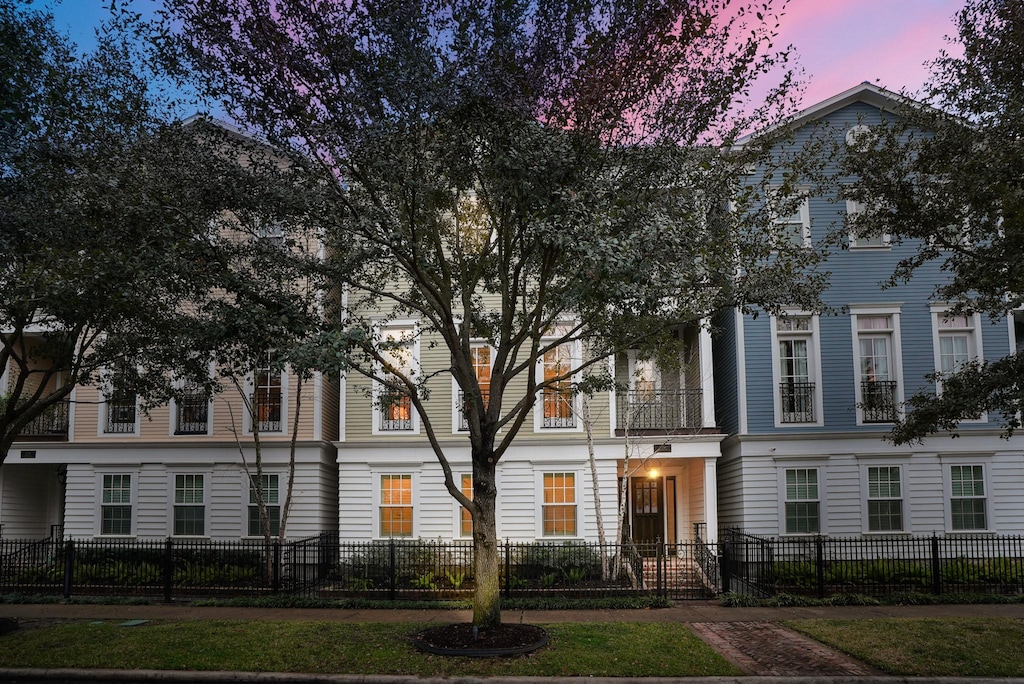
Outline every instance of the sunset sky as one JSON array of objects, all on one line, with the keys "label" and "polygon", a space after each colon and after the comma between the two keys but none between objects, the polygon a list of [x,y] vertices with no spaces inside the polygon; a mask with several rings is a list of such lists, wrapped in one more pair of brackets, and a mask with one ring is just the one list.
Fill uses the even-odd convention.
[{"label": "sunset sky", "polygon": [[[894,90],[905,88],[916,92],[928,75],[924,62],[937,56],[945,45],[944,36],[956,34],[952,17],[963,5],[963,0],[791,0],[780,28],[779,44],[795,44],[808,80],[803,106],[810,106],[866,80]],[[109,0],[45,0],[41,5],[52,9],[59,28],[67,31],[80,46],[87,48],[94,44],[93,29],[105,16]],[[138,5],[144,8],[150,3],[143,2]]]}]

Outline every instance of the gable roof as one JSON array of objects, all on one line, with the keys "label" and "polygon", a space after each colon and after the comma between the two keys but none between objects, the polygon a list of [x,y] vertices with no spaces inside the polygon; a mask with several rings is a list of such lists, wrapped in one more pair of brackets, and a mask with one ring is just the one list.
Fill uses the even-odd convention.
[{"label": "gable roof", "polygon": [[767,129],[748,134],[737,140],[736,144],[741,146],[753,138],[772,133],[782,129],[796,129],[808,123],[824,117],[855,102],[863,102],[885,111],[895,111],[898,107],[919,104],[899,94],[865,81],[849,89],[802,110],[783,122]]}]

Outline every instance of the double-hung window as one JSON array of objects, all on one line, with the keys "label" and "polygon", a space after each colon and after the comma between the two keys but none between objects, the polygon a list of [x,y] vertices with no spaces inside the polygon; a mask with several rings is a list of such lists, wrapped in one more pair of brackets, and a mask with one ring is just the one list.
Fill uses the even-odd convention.
[{"label": "double-hung window", "polygon": [[267,352],[261,356],[260,361],[254,373],[254,384],[253,405],[255,425],[260,432],[283,432],[282,412],[283,398],[283,375],[281,369],[275,366],[273,352]]},{"label": "double-hung window", "polygon": [[380,474],[379,509],[379,536],[388,538],[397,537],[413,537],[413,520],[412,475],[404,472],[404,474]]},{"label": "double-hung window", "polygon": [[574,472],[546,472],[542,477],[543,499],[542,508],[542,536],[547,537],[572,537],[577,536],[576,480]]},{"label": "double-hung window", "polygon": [[131,535],[132,507],[132,476],[128,474],[103,474],[102,479],[101,506],[101,535]]},{"label": "double-hung window", "polygon": [[890,240],[888,235],[879,231],[866,232],[866,228],[863,226],[867,208],[862,201],[846,199],[847,218],[849,227],[849,243],[851,248],[881,248],[889,246]]},{"label": "double-hung window", "polygon": [[901,468],[897,466],[868,466],[867,471],[867,482],[868,486],[867,507],[868,530],[872,532],[894,532],[903,530],[903,507],[901,477]]},{"label": "double-hung window", "polygon": [[785,534],[815,534],[820,532],[820,504],[817,468],[791,468],[785,470]]},{"label": "double-hung window", "polygon": [[808,315],[791,314],[774,318],[773,330],[775,335],[778,390],[777,397],[777,422],[783,424],[816,424],[820,418],[819,400],[816,383],[817,371],[814,317]]},{"label": "double-hung window", "polygon": [[209,400],[206,394],[196,385],[190,383],[184,390],[180,398],[175,401],[175,410],[176,414],[174,435],[204,435],[208,433]]},{"label": "double-hung window", "polygon": [[[271,536],[276,536],[280,534],[281,509],[280,502],[280,479],[278,474],[263,474],[261,479],[263,500],[269,524]],[[248,536],[262,536],[264,532],[259,503],[259,493],[256,486],[256,479],[254,475],[249,482],[248,531]]]},{"label": "double-hung window", "polygon": [[[967,363],[980,358],[979,320],[977,315],[953,314],[938,305],[933,305],[933,316],[936,371],[942,376],[957,372]],[[937,390],[941,393],[941,376],[937,383]]]},{"label": "double-hung window", "polygon": [[[472,367],[481,396],[483,407],[487,407],[489,400],[492,363],[492,350],[489,346],[483,344],[472,347],[470,351]],[[465,390],[457,389],[458,402],[456,409],[459,431],[467,431],[469,427],[468,415],[469,403]]]},{"label": "double-hung window", "polygon": [[980,465],[951,465],[950,470],[950,522],[952,530],[961,531],[987,530],[987,524],[984,467]]},{"label": "double-hung window", "polygon": [[201,474],[176,474],[174,480],[173,532],[174,536],[204,536],[206,531],[205,526],[205,476]]},{"label": "double-hung window", "polygon": [[377,399],[375,410],[377,416],[375,432],[414,432],[416,428],[411,397],[404,385],[402,378],[412,379],[415,371],[414,366],[416,353],[415,326],[411,324],[405,325],[396,324],[383,328],[380,332],[383,361],[381,371],[387,382],[377,384]]},{"label": "double-hung window", "polygon": [[[460,505],[459,507],[459,537],[472,537],[473,533],[473,520],[469,510]],[[462,493],[471,500],[473,499],[473,484],[472,475],[468,473],[463,473],[460,477],[460,488]]]},{"label": "double-hung window", "polygon": [[857,369],[858,382],[857,397],[861,423],[885,423],[894,422],[898,416],[900,398],[897,345],[897,315],[893,313],[870,313],[866,312],[853,315],[856,335]]},{"label": "double-hung window", "polygon": [[570,374],[572,367],[572,344],[564,343],[544,352],[542,359],[542,378],[545,384],[541,395],[542,415],[541,428],[576,428],[576,421],[572,383]]},{"label": "double-hung window", "polygon": [[811,246],[811,227],[808,197],[804,191],[790,198],[783,194],[781,188],[770,188],[769,193],[769,211],[775,238],[780,246],[789,245],[803,248]]}]

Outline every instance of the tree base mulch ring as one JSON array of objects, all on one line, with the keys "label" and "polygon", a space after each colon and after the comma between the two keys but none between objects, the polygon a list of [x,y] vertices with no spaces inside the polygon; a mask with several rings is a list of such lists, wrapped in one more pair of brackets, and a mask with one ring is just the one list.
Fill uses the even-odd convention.
[{"label": "tree base mulch ring", "polygon": [[420,632],[413,638],[413,644],[421,650],[432,654],[453,656],[486,657],[512,656],[529,653],[545,646],[550,641],[547,632],[538,626],[519,624],[505,624],[486,629],[479,629],[475,634],[472,623],[457,623],[430,628]]}]

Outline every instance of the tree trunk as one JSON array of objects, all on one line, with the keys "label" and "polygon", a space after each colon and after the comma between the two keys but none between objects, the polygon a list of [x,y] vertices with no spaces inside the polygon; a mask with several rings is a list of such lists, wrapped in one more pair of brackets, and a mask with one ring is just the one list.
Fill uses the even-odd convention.
[{"label": "tree trunk", "polygon": [[501,567],[496,530],[496,504],[495,467],[491,457],[478,458],[474,454],[473,465],[473,501],[476,507],[473,517],[474,561],[474,572],[475,586],[473,624],[482,629],[501,625],[500,586]]}]

